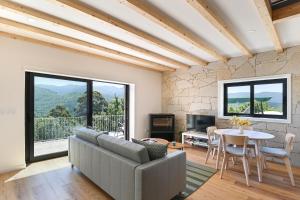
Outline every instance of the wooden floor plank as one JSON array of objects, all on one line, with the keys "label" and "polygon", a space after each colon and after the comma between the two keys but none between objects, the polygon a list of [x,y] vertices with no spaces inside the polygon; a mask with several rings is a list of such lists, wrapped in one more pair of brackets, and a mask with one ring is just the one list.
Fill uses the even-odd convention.
[{"label": "wooden floor plank", "polygon": [[[24,170],[6,173],[0,175],[0,200],[45,200],[49,199],[60,200],[67,200],[71,199],[82,200],[110,200],[112,198],[76,169],[72,169],[66,157],[63,157],[42,162],[34,163]],[[225,200],[279,200],[300,200],[300,168],[293,168],[296,183],[296,187],[292,187],[287,173],[283,165],[272,163],[268,163],[269,169],[263,171],[263,183],[257,182],[257,175],[255,161],[254,159],[251,163],[250,187],[246,186],[241,163],[234,166],[230,164],[228,169],[224,172],[223,180],[219,179],[220,173],[218,172],[211,178],[199,189],[186,199],[189,200],[197,200],[201,199],[210,200],[220,199]],[[204,165],[206,150],[198,148],[185,148],[187,155],[187,159],[193,162]],[[215,160],[209,159],[207,164],[210,168],[215,166]]]}]

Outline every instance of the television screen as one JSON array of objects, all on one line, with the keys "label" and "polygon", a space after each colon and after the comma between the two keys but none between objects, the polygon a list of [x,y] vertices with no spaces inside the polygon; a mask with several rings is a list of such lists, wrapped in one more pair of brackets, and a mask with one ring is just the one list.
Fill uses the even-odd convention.
[{"label": "television screen", "polygon": [[215,126],[215,116],[201,115],[197,115],[187,114],[186,121],[186,129],[189,131],[206,132],[206,128],[210,126]]}]

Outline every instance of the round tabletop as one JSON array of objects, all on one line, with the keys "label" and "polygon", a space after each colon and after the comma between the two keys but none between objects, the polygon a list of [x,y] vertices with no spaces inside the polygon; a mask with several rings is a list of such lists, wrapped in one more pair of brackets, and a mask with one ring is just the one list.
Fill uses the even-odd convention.
[{"label": "round tabletop", "polygon": [[144,138],[140,140],[143,141],[151,143],[155,143],[159,144],[168,145],[169,143],[170,142],[164,139],[158,138]]},{"label": "round tabletop", "polygon": [[275,136],[271,134],[263,132],[256,131],[252,130],[244,130],[242,134],[241,134],[239,129],[219,129],[215,130],[215,133],[219,135],[233,135],[242,136],[246,136],[250,139],[257,140],[264,140],[273,139]]}]

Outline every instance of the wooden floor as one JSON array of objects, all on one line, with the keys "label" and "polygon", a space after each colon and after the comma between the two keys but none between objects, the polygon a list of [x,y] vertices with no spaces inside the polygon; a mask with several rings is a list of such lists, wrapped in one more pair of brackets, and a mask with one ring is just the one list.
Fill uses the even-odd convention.
[{"label": "wooden floor", "polygon": [[[66,157],[35,163],[23,170],[0,175],[0,200],[13,200],[18,199],[31,200],[37,200],[84,199],[90,200],[97,199],[105,200],[111,198],[97,186],[90,181],[77,170],[71,168]],[[263,176],[263,183],[258,183],[255,165],[253,161],[252,166],[252,173],[250,180],[251,187],[246,187],[242,169],[239,164],[235,166],[230,165],[228,170],[226,171],[222,180],[219,177],[219,172],[215,175],[204,185],[188,198],[190,200],[228,200],[259,200],[269,200],[273,199],[278,200],[300,200],[300,168],[294,168],[296,187],[291,187],[288,176],[285,170],[284,166],[272,163],[268,163],[269,169],[264,171]],[[187,156],[188,160],[201,164],[204,164],[205,150],[190,148],[186,148]],[[208,165],[213,167],[216,160],[209,160]]]}]

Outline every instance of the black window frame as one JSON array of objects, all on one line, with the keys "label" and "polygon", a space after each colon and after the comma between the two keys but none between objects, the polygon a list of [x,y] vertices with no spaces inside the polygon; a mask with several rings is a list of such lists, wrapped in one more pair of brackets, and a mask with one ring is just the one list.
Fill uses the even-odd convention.
[{"label": "black window frame", "polygon": [[94,81],[106,83],[117,84],[124,85],[125,95],[125,139],[129,141],[129,128],[130,122],[129,109],[130,86],[127,84],[117,83],[106,81],[80,78],[68,76],[41,73],[26,71],[25,74],[25,160],[27,164],[34,162],[60,157],[68,155],[68,151],[58,152],[53,153],[45,155],[34,156],[34,99],[34,77],[40,77],[57,79],[74,81],[85,82],[87,83],[87,122],[86,127],[93,127],[92,120],[93,122],[93,83]]},{"label": "black window frame", "polygon": [[[224,100],[223,113],[224,116],[238,116],[242,117],[263,118],[278,119],[282,119],[286,120],[287,118],[287,87],[288,79],[286,78],[280,78],[278,79],[259,80],[251,81],[245,81],[228,83],[224,83],[223,87],[224,91],[224,95],[223,96]],[[283,106],[282,104],[283,115],[260,114],[255,114],[254,111],[254,104],[255,96],[254,98],[255,93],[254,88],[255,85],[274,84],[277,84],[275,83],[279,83],[283,84],[283,93],[282,98]],[[250,114],[236,113],[228,113],[228,87],[237,87],[240,86],[250,86]]]}]

